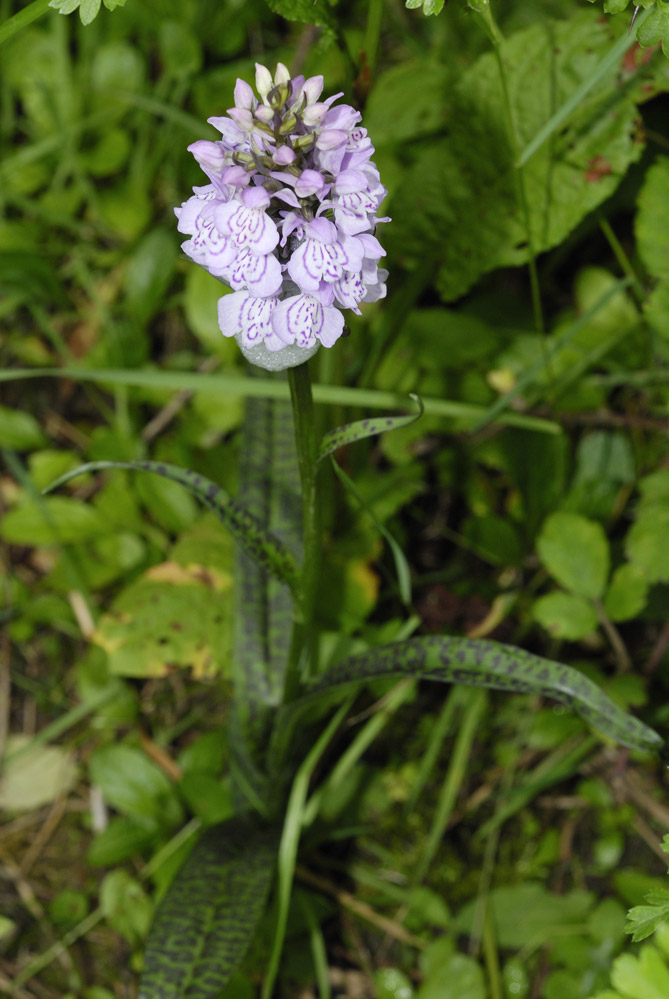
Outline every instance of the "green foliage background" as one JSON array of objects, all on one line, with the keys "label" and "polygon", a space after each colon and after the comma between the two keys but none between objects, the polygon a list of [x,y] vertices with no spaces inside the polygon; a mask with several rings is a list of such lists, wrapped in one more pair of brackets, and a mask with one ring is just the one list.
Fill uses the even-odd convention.
[{"label": "green foliage background", "polygon": [[[326,658],[362,652],[372,643],[436,631],[506,641],[575,666],[662,733],[667,726],[669,568],[668,361],[669,355],[669,64],[662,54],[669,4],[641,4],[638,47],[628,35],[632,6],[583,0],[423,3],[270,0],[140,0],[20,5],[0,3],[0,255],[2,642],[2,859],[9,873],[0,922],[0,982],[29,995],[106,999],[134,994],[153,910],[199,833],[234,814],[229,741],[233,551],[217,521],[170,479],[95,469],[51,497],[40,490],[82,462],[158,460],[193,469],[237,493],[245,397],[281,395],[281,385],[253,378],[216,327],[217,282],[181,257],[172,211],[202,179],[185,146],[214,132],[205,119],[227,110],[237,76],[252,80],[255,60],[324,75],[326,88],[361,106],[387,188],[389,297],[351,320],[351,336],[314,361],[320,432],[380,409],[406,409],[408,392],[420,393],[426,414],[337,454],[359,497],[330,475],[325,502],[326,549],[316,604]],[[567,711],[537,697],[377,682],[359,701],[359,720],[340,735],[356,762],[312,786],[321,805],[291,905],[277,997],[316,987],[319,993],[450,999],[636,999],[669,994],[666,869],[660,838],[669,828],[664,773],[652,759],[618,751]],[[270,911],[225,998],[255,996],[273,943]],[[624,937],[625,912],[631,905],[630,924],[640,948]],[[267,408],[264,426],[283,432]],[[397,545],[385,551],[379,525]]]}]

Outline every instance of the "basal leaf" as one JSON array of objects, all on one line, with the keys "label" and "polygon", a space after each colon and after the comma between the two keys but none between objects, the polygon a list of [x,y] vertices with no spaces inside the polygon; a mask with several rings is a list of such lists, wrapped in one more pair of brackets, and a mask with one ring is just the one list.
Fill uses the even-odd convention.
[{"label": "basal leaf", "polygon": [[[284,586],[251,557],[240,544],[236,554],[233,674],[235,686],[235,699],[231,724],[235,736],[231,740],[233,776],[247,798],[252,794],[256,808],[266,799],[268,791],[261,767],[274,708],[281,700],[290,642],[293,614],[291,594]],[[240,503],[299,560],[301,556],[301,507],[291,408],[285,401],[249,398],[246,403],[240,460]]]},{"label": "basal leaf", "polygon": [[598,686],[577,670],[548,660],[512,646],[489,641],[454,637],[428,636],[388,645],[348,658],[331,668],[313,683],[307,698],[298,704],[306,704],[315,697],[328,695],[336,688],[345,691],[377,678],[410,676],[437,681],[527,693],[538,693],[557,700],[574,710],[600,731],[623,745],[648,752],[657,751],[664,743],[658,734],[637,719],[624,712]]},{"label": "basal leaf", "polygon": [[318,461],[333,453],[341,447],[359,440],[378,435],[385,432],[412,424],[423,414],[423,405],[417,396],[410,396],[418,404],[419,412],[405,416],[390,416],[369,418],[343,425],[326,433],[321,442],[318,455]]},{"label": "basal leaf", "polygon": [[119,468],[150,472],[182,484],[208,508],[216,514],[253,559],[293,589],[298,586],[298,571],[294,558],[282,542],[264,529],[255,516],[230,497],[223,488],[193,471],[169,464],[150,461],[123,462],[119,461],[99,461],[82,465],[61,477],[49,487],[49,491],[83,473]]},{"label": "basal leaf", "polygon": [[217,999],[243,958],[263,909],[274,872],[277,838],[273,833],[251,826],[239,819],[230,819],[204,833],[183,865],[158,908],[148,941],[138,999]]}]

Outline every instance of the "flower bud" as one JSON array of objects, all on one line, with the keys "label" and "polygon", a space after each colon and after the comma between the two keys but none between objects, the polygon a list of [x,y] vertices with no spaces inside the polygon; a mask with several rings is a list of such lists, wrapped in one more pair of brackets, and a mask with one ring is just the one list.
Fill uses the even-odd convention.
[{"label": "flower bud", "polygon": [[305,125],[309,127],[315,126],[320,124],[328,110],[326,103],[318,102],[306,107],[302,114],[302,119]]},{"label": "flower bud", "polygon": [[290,73],[286,66],[280,62],[277,65],[274,80],[276,86],[288,84],[291,78]]},{"label": "flower bud", "polygon": [[279,135],[287,135],[294,131],[297,125],[297,118],[294,114],[290,113],[283,120],[278,130]]},{"label": "flower bud", "polygon": [[316,137],[314,133],[308,133],[303,135],[302,135],[292,141],[293,148],[305,152],[312,148],[315,142]]},{"label": "flower bud", "polygon": [[271,107],[263,104],[257,107],[254,113],[256,120],[268,125],[271,123],[274,117],[274,112]]},{"label": "flower bud", "polygon": [[252,89],[249,84],[241,79],[237,79],[234,90],[234,94],[235,106],[240,109],[252,110],[253,106],[256,101]]},{"label": "flower bud", "polygon": [[322,75],[307,78],[302,88],[301,95],[305,100],[307,106],[313,105],[318,99],[322,92],[324,80]]},{"label": "flower bud", "polygon": [[292,164],[296,158],[296,153],[290,146],[282,145],[277,148],[272,157],[274,163],[280,166],[286,166]]},{"label": "flower bud", "polygon": [[263,102],[267,101],[267,96],[269,91],[273,85],[272,77],[268,69],[260,64],[256,63],[256,89]]}]

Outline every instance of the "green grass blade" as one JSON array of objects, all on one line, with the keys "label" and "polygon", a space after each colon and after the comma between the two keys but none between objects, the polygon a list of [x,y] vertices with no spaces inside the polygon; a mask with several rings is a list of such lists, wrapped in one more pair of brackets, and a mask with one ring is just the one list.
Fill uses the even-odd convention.
[{"label": "green grass blade", "polygon": [[568,99],[551,117],[527,145],[518,158],[517,166],[522,167],[547,140],[560,128],[578,106],[603,77],[621,60],[626,51],[635,44],[639,28],[649,14],[651,9],[646,9],[636,18],[635,29],[621,36],[591,74],[585,78]]},{"label": "green grass blade", "polygon": [[498,419],[511,404],[515,397],[531,384],[540,373],[547,369],[552,358],[562,350],[595,316],[613,297],[630,285],[631,280],[625,277],[610,288],[581,316],[566,329],[545,352],[541,359],[527,368],[519,377],[515,385],[492,405],[474,428],[474,432],[478,432],[490,423]]},{"label": "green grass blade", "polygon": [[369,680],[390,677],[413,677],[436,681],[525,693],[536,693],[555,699],[573,710],[598,730],[622,745],[645,752],[658,752],[665,742],[655,731],[624,711],[594,683],[576,669],[556,663],[512,646],[491,641],[454,637],[428,636],[390,644],[346,659],[328,670],[313,683],[307,696],[287,708],[277,722],[278,737],[275,753],[285,752],[284,744],[290,741],[292,729],[301,713],[313,704],[314,699],[331,698],[335,690],[344,693],[356,689]]},{"label": "green grass blade", "polygon": [[443,840],[444,834],[456,803],[459,792],[464,780],[471,751],[486,705],[486,694],[481,690],[462,692],[466,694],[461,705],[463,710],[454,747],[438,798],[435,814],[413,879],[414,883],[420,883],[427,873]]},{"label": "green grass blade", "polygon": [[337,476],[361,507],[373,521],[377,529],[389,546],[394,560],[400,597],[405,606],[409,607],[411,603],[411,582],[410,569],[406,558],[401,548],[392,535],[376,517],[370,507],[365,503],[351,478],[346,474],[333,457],[332,466]]},{"label": "green grass blade", "polygon": [[275,575],[292,589],[296,589],[298,584],[298,570],[293,556],[281,542],[266,531],[255,517],[231,498],[221,487],[193,471],[169,464],[151,461],[99,461],[84,464],[62,476],[49,486],[45,492],[51,491],[80,474],[116,468],[150,472],[180,483],[207,507],[218,515],[220,519],[250,555],[262,566]]},{"label": "green grass blade", "polygon": [[279,882],[278,893],[278,909],[273,946],[268,969],[262,992],[262,999],[271,999],[284,942],[298,846],[305,813],[306,801],[311,777],[323,754],[352,703],[350,697],[340,707],[321,734],[298,770],[294,780],[286,812],[279,850],[278,873]]},{"label": "green grass blade", "polygon": [[390,416],[375,418],[369,418],[340,426],[326,433],[321,442],[318,457],[319,461],[345,445],[401,427],[409,425],[421,417],[424,411],[423,405],[419,397],[412,394],[411,397],[419,407],[418,413],[403,416]]},{"label": "green grass blade", "polygon": [[242,960],[263,910],[274,873],[277,839],[274,833],[251,826],[239,819],[232,819],[207,830],[187,858],[158,908],[148,941],[138,999],[216,999]]},{"label": "green grass blade", "polygon": [[[37,377],[58,377],[111,385],[121,385],[178,391],[207,391],[232,397],[288,399],[288,391],[286,383],[270,379],[218,374],[200,374],[192,372],[171,372],[148,369],[27,368],[0,371],[0,383]],[[404,408],[406,402],[406,394],[371,389],[329,385],[313,385],[313,399],[317,404],[358,406],[376,409]],[[422,397],[425,415],[475,422],[487,415],[486,407],[438,398]],[[497,421],[501,424],[551,434],[559,434],[562,430],[556,421],[515,413],[502,413]]]}]

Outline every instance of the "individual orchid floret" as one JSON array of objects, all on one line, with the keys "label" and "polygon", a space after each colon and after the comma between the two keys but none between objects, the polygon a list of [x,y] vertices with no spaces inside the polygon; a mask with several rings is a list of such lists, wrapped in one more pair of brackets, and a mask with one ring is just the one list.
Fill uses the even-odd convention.
[{"label": "individual orchid floret", "polygon": [[330,348],[344,332],[344,308],[359,314],[361,304],[384,298],[387,273],[377,265],[384,252],[375,236],[380,207],[386,192],[372,159],[374,149],[356,108],[337,103],[342,93],[322,99],[323,77],[291,76],[286,66],[279,63],[274,74],[263,65],[256,65],[256,94],[248,83],[238,79],[234,89],[234,106],[226,115],[208,119],[222,137],[216,141],[198,140],[189,147],[210,181],[176,210],[180,231],[189,237],[182,245],[184,252],[233,290],[219,300],[218,320],[223,335],[234,336],[247,359],[272,371],[302,363],[321,346]]},{"label": "individual orchid floret", "polygon": [[334,307],[324,307],[318,299],[306,294],[302,294],[279,301],[272,313],[272,327],[277,337],[285,344],[294,344],[306,348],[313,347],[317,341],[327,347],[332,346],[343,332],[344,320],[342,313]]},{"label": "individual orchid floret", "polygon": [[270,197],[263,188],[255,187],[243,191],[239,200],[223,203],[216,208],[214,215],[217,228],[224,235],[230,237],[238,247],[248,247],[255,253],[261,255],[270,254],[280,240],[276,224],[265,210],[269,205]]},{"label": "individual orchid floret", "polygon": [[306,227],[304,240],[293,253],[286,269],[290,276],[303,292],[317,292],[322,282],[330,283],[340,280],[346,271],[355,272],[360,271],[364,254],[363,246],[357,241],[347,236],[340,236],[335,225],[325,218],[318,218],[309,223]]}]

